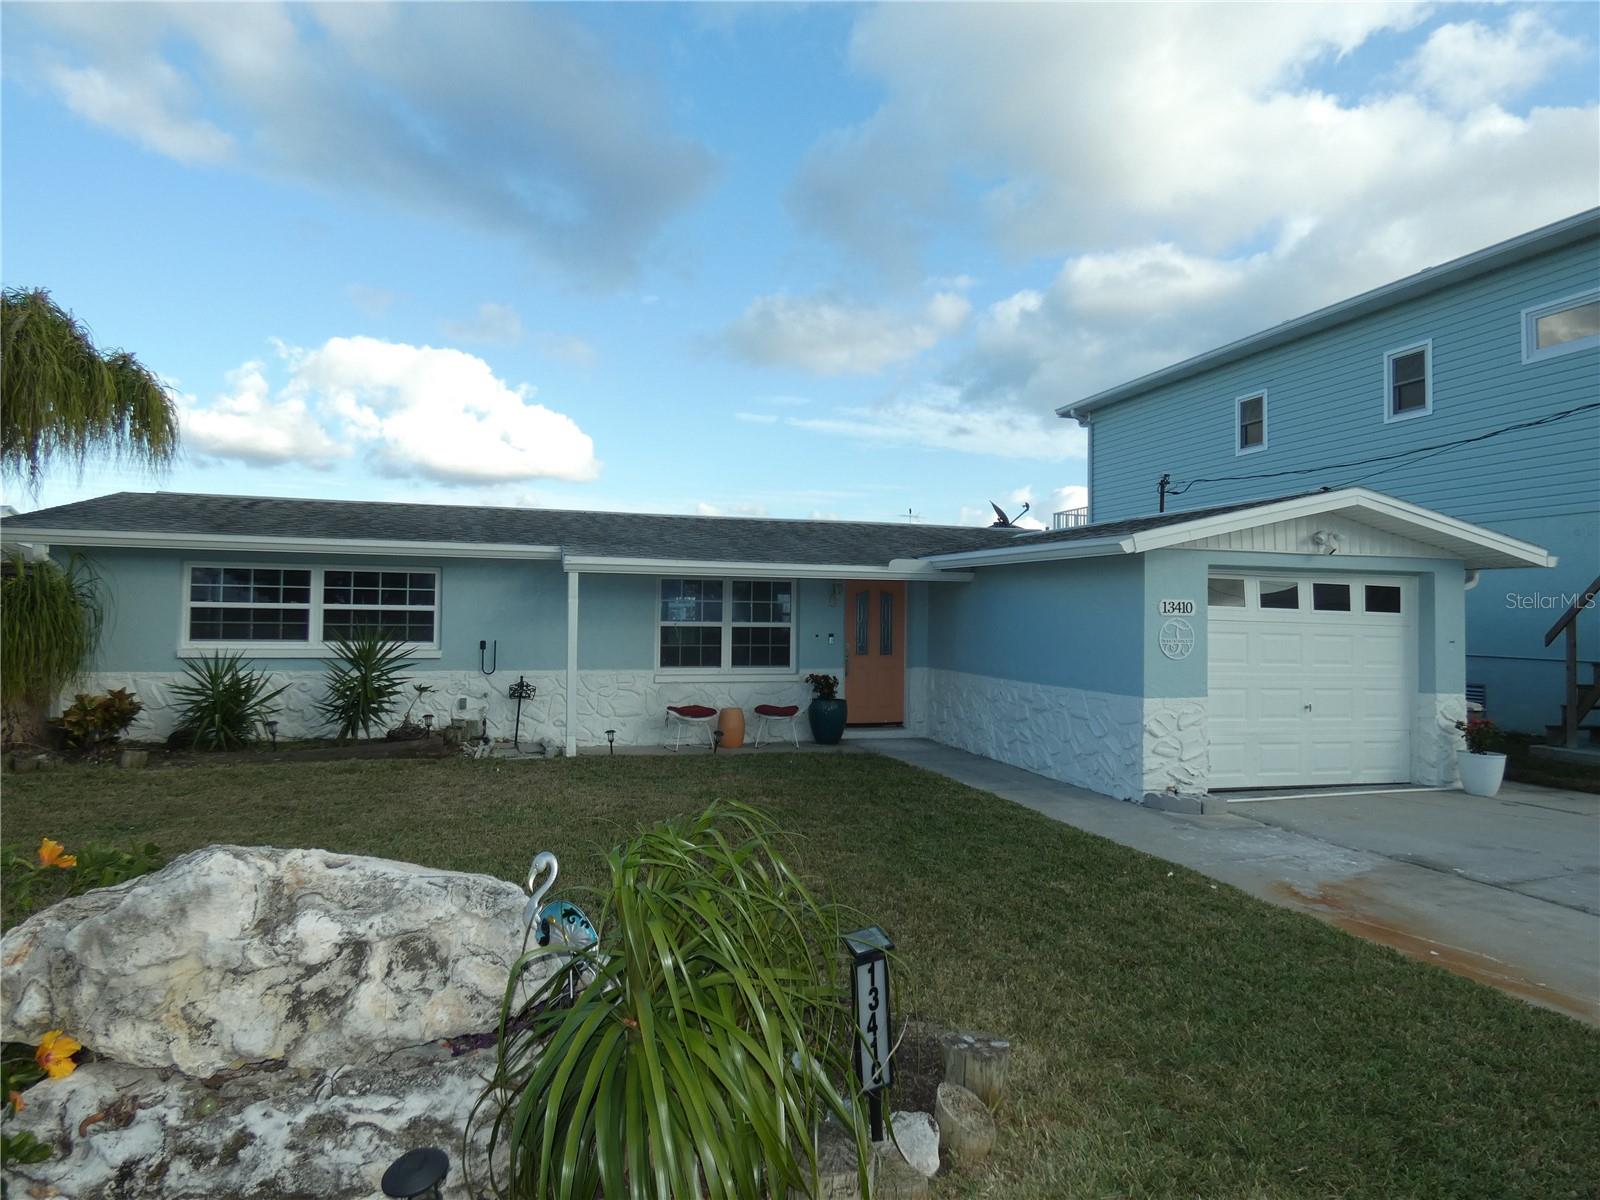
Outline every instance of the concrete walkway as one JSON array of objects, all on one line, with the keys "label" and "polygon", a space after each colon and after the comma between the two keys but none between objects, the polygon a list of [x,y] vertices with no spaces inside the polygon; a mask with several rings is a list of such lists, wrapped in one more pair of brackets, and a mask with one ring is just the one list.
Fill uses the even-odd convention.
[{"label": "concrete walkway", "polygon": [[1315,915],[1355,934],[1600,1026],[1600,797],[1512,785],[1491,801],[1439,790],[1269,800],[1235,805],[1223,816],[1183,816],[1118,801],[930,741],[852,739],[855,744],[1009,799],[1064,823],[1199,871],[1268,901]]}]

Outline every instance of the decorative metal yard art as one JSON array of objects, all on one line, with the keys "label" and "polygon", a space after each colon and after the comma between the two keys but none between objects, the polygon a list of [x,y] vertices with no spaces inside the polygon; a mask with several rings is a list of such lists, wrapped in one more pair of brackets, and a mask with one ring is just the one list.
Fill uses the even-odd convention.
[{"label": "decorative metal yard art", "polygon": [[858,1077],[869,1100],[870,1136],[875,1143],[883,1139],[883,1093],[893,1082],[892,1055],[893,1050],[887,954],[895,945],[882,927],[873,925],[842,935],[852,957],[852,998],[857,1027],[854,1061]]},{"label": "decorative metal yard art", "polygon": [[514,732],[514,748],[520,749],[520,722],[521,708],[524,701],[534,699],[537,688],[526,681],[525,676],[519,676],[519,680],[508,688],[508,697],[516,700],[516,708]]},{"label": "decorative metal yard art", "polygon": [[[536,943],[542,947],[554,946],[569,953],[579,953],[596,944],[599,935],[582,909],[568,901],[560,900],[543,903],[545,897],[553,886],[559,870],[558,861],[553,853],[541,850],[532,860],[527,877],[526,888],[530,896],[523,913],[524,924],[534,930]],[[576,1000],[576,978],[574,974],[568,976],[568,1000]],[[540,881],[547,871],[549,876]]]}]

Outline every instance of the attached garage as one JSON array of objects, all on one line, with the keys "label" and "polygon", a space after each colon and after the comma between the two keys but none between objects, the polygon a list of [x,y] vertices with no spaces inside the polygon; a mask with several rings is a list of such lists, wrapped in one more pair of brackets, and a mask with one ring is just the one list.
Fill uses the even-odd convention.
[{"label": "attached garage", "polygon": [[1257,575],[1215,572],[1208,577],[1210,789],[1402,783],[1411,780],[1414,701],[1418,660],[1415,585],[1408,577],[1278,573]]}]

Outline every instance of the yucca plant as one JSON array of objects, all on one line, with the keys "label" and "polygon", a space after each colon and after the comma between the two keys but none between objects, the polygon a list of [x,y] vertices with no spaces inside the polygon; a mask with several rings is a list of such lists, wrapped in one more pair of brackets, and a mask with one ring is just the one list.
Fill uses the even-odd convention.
[{"label": "yucca plant", "polygon": [[97,645],[104,616],[97,578],[85,560],[74,558],[64,565],[48,559],[31,561],[20,553],[8,552],[0,569],[0,691],[9,721],[37,724],[63,687],[84,676]]},{"label": "yucca plant", "polygon": [[129,460],[154,468],[166,467],[176,454],[179,436],[178,413],[170,395],[155,374],[127,352],[98,350],[87,329],[42,289],[7,288],[0,297],[0,374],[4,380],[4,404],[0,408],[0,474],[23,479],[35,490],[50,463],[63,459],[80,469],[90,456]]},{"label": "yucca plant", "polygon": [[177,725],[172,739],[175,743],[203,749],[224,750],[240,748],[259,738],[263,722],[271,715],[271,704],[288,686],[271,687],[271,678],[266,671],[246,666],[241,653],[226,654],[219,651],[209,656],[183,660],[186,678],[172,685],[172,691],[179,704]]},{"label": "yucca plant", "polygon": [[318,705],[318,711],[328,723],[338,726],[338,739],[344,741],[353,738],[357,731],[370,738],[372,727],[389,714],[404,687],[403,670],[411,660],[411,651],[407,644],[376,629],[367,629],[333,642],[336,658],[325,676],[327,695]]},{"label": "yucca plant", "polygon": [[748,807],[718,803],[697,816],[677,818],[645,831],[610,853],[597,944],[567,960],[522,1006],[514,1003],[524,976],[550,947],[527,952],[513,966],[502,1010],[495,1076],[480,1103],[492,1113],[488,1158],[493,1190],[518,1200],[670,1200],[786,1197],[791,1187],[817,1192],[816,1130],[829,1113],[854,1137],[862,1195],[867,1195],[869,1147],[860,1106],[845,1099],[853,1035],[838,947],[839,910],[814,898],[771,846],[771,819]]}]

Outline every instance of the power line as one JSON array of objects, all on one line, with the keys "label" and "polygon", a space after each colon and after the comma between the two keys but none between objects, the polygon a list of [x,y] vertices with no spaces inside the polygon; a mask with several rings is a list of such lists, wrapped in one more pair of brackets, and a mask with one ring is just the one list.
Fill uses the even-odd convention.
[{"label": "power line", "polygon": [[[1520,422],[1473,436],[1354,461],[1253,474],[1218,477],[1199,477],[1172,485],[1167,490],[1167,496],[1181,495],[1196,484],[1245,481],[1297,476],[1358,468],[1379,463],[1399,464],[1401,460],[1433,455],[1507,434],[1559,421],[1586,411],[1600,409],[1600,402],[1590,402],[1559,412]],[[1356,482],[1381,474],[1381,470],[1359,478]]]}]

